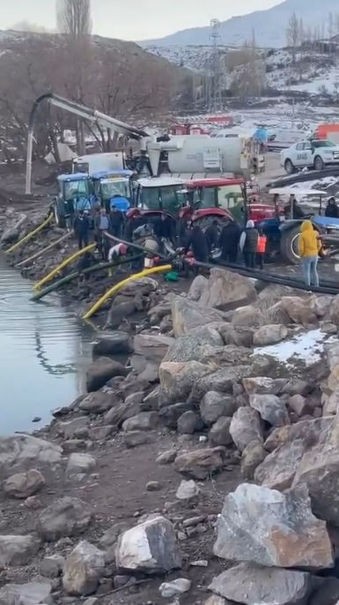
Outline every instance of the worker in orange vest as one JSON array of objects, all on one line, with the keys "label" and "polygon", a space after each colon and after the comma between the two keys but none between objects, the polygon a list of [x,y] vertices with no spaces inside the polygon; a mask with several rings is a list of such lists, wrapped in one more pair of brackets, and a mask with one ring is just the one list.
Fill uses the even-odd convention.
[{"label": "worker in orange vest", "polygon": [[259,229],[259,234],[257,242],[257,261],[261,270],[263,270],[264,266],[264,261],[266,252],[267,244],[267,237],[264,233],[262,229]]}]

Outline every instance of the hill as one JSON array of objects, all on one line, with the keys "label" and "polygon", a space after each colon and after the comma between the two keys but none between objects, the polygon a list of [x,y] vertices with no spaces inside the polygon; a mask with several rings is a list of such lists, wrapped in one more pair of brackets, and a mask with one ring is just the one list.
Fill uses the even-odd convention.
[{"label": "hill", "polygon": [[[336,15],[339,11],[339,0],[324,0],[320,3],[307,0],[285,0],[278,5],[270,9],[262,11],[257,11],[241,17],[235,17],[220,23],[220,44],[240,46],[246,40],[251,40],[254,30],[257,42],[262,47],[273,47],[278,48],[286,45],[286,29],[291,15],[295,12],[298,18],[303,20],[306,29],[323,29],[327,34],[329,14]],[[142,47],[156,46],[161,47],[166,46],[211,45],[210,35],[211,33],[210,26],[186,29],[157,40],[146,40],[141,43]],[[337,19],[333,19],[333,34],[339,32],[335,30]]]},{"label": "hill", "polygon": [[[150,54],[134,43],[95,36],[89,39],[73,41],[66,36],[47,34],[0,31],[0,147],[3,160],[23,159],[25,153],[27,124],[33,101],[40,95],[50,91],[98,110],[135,125],[139,123],[147,124],[181,105],[188,91],[192,95],[192,83],[190,73],[170,63],[166,59]],[[77,126],[74,118],[60,111],[49,111],[46,106],[39,112],[37,144],[34,151],[40,156],[44,155],[55,138],[65,129]],[[97,135],[98,143],[106,144],[107,137]]]}]

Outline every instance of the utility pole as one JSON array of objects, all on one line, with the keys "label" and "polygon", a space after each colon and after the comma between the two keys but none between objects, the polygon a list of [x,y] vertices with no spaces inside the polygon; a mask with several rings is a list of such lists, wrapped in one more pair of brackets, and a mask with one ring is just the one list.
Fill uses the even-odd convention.
[{"label": "utility pole", "polygon": [[208,98],[207,100],[208,110],[212,112],[220,111],[222,107],[221,80],[220,47],[221,36],[220,31],[220,21],[214,18],[210,23],[211,30],[210,37],[212,49],[211,52],[209,75]]}]

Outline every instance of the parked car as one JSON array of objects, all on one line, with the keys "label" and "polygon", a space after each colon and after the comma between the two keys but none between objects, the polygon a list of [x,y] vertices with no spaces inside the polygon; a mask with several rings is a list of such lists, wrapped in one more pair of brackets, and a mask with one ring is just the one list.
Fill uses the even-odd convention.
[{"label": "parked car", "polygon": [[339,165],[339,145],[336,145],[328,140],[313,140],[311,141],[303,141],[295,144],[286,149],[281,152],[281,164],[284,168],[287,174],[292,174],[298,169],[309,168],[313,168],[316,170],[321,170],[330,165]]}]

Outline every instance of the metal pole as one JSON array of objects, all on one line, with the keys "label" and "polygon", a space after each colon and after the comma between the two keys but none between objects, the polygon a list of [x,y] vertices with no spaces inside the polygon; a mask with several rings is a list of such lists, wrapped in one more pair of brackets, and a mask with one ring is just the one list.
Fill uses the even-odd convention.
[{"label": "metal pole", "polygon": [[26,168],[26,180],[25,191],[26,195],[31,195],[32,191],[31,192],[32,169],[33,142],[34,134],[33,130],[33,126],[31,126],[28,133],[27,145]]}]

